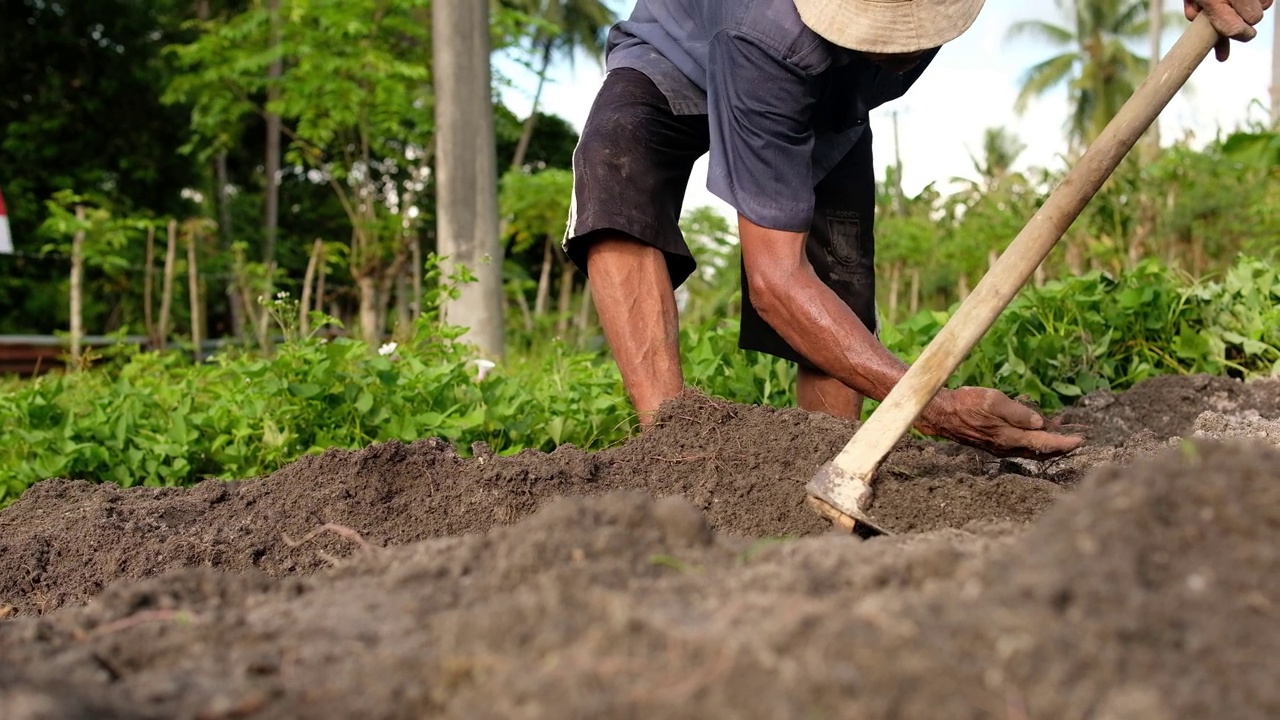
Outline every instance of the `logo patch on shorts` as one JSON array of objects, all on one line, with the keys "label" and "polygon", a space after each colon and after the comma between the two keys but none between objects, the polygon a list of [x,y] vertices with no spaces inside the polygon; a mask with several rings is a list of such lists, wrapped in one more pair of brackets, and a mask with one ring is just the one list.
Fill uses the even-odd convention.
[{"label": "logo patch on shorts", "polygon": [[854,266],[859,265],[862,258],[860,239],[861,223],[858,213],[852,211],[828,212],[827,222],[830,241],[826,249],[827,255],[833,265]]}]

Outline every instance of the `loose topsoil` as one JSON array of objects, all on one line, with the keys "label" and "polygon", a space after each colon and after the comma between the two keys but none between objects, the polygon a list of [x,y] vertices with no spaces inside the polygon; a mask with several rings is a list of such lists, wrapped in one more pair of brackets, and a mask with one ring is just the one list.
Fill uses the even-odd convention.
[{"label": "loose topsoil", "polygon": [[1271,419],[1280,418],[1280,385],[1196,377],[1153,380],[1121,395],[1093,395],[1062,419],[1087,426],[1088,447],[1054,464],[998,460],[948,444],[906,439],[884,464],[873,512],[895,535],[863,542],[833,533],[804,503],[804,483],[849,440],[854,426],[798,411],[742,407],[691,394],[665,407],[659,427],[613,450],[588,455],[575,449],[463,460],[438,440],[303,458],[270,477],[180,490],[128,489],[61,480],[40,483],[0,516],[0,619],[0,718],[575,718],[580,717],[1151,718],[1280,717],[1280,452]]}]

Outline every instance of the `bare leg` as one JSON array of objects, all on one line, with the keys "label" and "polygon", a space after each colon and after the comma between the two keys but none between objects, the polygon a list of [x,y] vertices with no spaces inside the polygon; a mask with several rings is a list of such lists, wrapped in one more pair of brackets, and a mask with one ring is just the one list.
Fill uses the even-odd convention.
[{"label": "bare leg", "polygon": [[622,376],[624,384],[643,426],[651,425],[661,403],[678,395],[683,389],[683,378],[679,355],[678,312],[666,261],[661,251],[623,236],[600,239],[590,245],[587,255],[589,284],[605,335]]},{"label": "bare leg", "polygon": [[838,380],[819,371],[811,370],[801,367],[798,372],[797,387],[797,396],[799,407],[812,412],[820,412],[839,418],[856,421],[860,419],[863,407],[863,396]]}]

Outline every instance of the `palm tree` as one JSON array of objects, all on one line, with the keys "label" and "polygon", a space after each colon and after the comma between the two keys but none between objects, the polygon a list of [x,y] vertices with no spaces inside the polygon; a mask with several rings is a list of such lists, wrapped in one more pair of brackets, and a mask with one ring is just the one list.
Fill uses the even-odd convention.
[{"label": "palm tree", "polygon": [[1149,61],[1131,50],[1129,44],[1147,39],[1150,28],[1150,3],[1146,0],[1081,0],[1060,3],[1066,21],[1062,26],[1039,20],[1017,22],[1009,29],[1009,38],[1033,38],[1063,51],[1030,68],[1024,76],[1015,109],[1022,113],[1031,101],[1062,85],[1067,84],[1072,111],[1065,128],[1074,149],[1095,139],[1131,95],[1148,70]]},{"label": "palm tree", "polygon": [[983,189],[989,192],[1007,178],[1013,165],[1027,146],[1013,133],[1002,127],[986,128],[983,135],[982,156],[978,157],[971,154],[970,158],[975,170],[983,180]]},{"label": "palm tree", "polygon": [[538,81],[530,113],[526,120],[513,159],[512,168],[521,168],[532,135],[542,94],[551,62],[558,53],[572,63],[580,49],[596,56],[598,61],[602,62],[607,31],[617,19],[603,0],[504,0],[508,5],[525,13],[536,21],[530,35],[530,52],[539,61]]}]

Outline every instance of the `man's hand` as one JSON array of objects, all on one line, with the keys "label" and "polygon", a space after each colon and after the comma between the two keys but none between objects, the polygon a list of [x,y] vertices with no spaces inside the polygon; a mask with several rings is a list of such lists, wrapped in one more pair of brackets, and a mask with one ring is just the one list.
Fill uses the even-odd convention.
[{"label": "man's hand", "polygon": [[1231,39],[1247,42],[1255,37],[1257,32],[1253,26],[1261,21],[1265,10],[1271,8],[1274,0],[1184,0],[1185,14],[1188,20],[1193,20],[1202,12],[1207,14],[1213,26],[1223,37],[1216,47],[1216,56],[1219,61],[1225,61],[1229,55]]},{"label": "man's hand", "polygon": [[983,450],[999,457],[1021,457],[1042,460],[1060,456],[1077,448],[1083,443],[1083,437],[1063,435],[1046,430],[1047,422],[1039,413],[1009,398],[998,390],[976,387],[964,387],[957,390],[942,390],[929,405],[917,426],[924,434],[942,437]]}]

